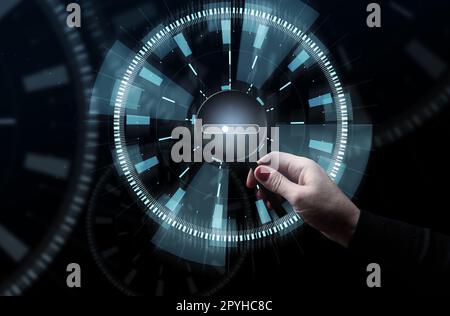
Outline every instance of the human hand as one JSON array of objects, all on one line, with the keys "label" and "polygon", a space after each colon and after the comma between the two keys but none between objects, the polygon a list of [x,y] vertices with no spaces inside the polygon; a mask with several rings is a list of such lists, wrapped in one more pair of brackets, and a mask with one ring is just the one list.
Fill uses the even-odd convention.
[{"label": "human hand", "polygon": [[[273,152],[258,160],[258,166],[254,171],[250,170],[247,180],[247,187],[254,188],[258,182],[267,189],[287,200],[306,223],[319,231],[328,238],[347,248],[355,231],[359,217],[360,211],[345,195],[329,177],[325,171],[316,163],[309,159],[285,153]],[[257,194],[258,198],[267,199],[262,191],[258,190]],[[266,201],[268,208],[272,207],[271,203]]]}]

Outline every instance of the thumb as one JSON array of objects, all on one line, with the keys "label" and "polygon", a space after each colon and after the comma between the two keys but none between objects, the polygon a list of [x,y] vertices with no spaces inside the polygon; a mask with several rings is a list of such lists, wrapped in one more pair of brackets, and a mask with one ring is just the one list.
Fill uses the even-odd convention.
[{"label": "thumb", "polygon": [[299,194],[302,189],[300,186],[292,182],[287,178],[279,172],[272,168],[267,166],[259,166],[255,171],[255,176],[259,183],[261,183],[264,187],[272,192],[280,195],[287,200],[293,207],[295,203]]}]

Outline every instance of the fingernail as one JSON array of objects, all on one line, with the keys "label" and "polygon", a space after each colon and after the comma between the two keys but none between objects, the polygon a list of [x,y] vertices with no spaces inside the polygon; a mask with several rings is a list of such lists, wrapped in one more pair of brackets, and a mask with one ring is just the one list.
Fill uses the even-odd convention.
[{"label": "fingernail", "polygon": [[259,160],[258,161],[257,163],[260,164],[266,164],[264,165],[270,164],[271,158],[270,160],[270,156],[267,155],[263,157]]},{"label": "fingernail", "polygon": [[257,168],[255,174],[256,172],[256,177],[260,180],[264,182],[268,180],[270,176],[270,170],[266,168],[262,167],[258,167],[260,168]]}]

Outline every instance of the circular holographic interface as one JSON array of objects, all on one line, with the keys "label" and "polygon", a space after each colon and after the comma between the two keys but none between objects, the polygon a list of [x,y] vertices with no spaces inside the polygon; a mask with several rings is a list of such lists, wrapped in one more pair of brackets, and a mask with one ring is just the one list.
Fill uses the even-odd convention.
[{"label": "circular holographic interface", "polygon": [[[256,167],[256,161],[267,153],[280,151],[311,158],[320,164],[334,181],[350,196],[354,193],[360,181],[367,159],[356,155],[349,143],[353,141],[364,144],[357,147],[368,154],[370,147],[370,129],[353,124],[350,98],[341,82],[328,50],[309,29],[318,16],[316,11],[300,2],[303,19],[292,21],[287,17],[280,17],[270,8],[248,3],[244,6],[225,4],[208,4],[154,29],[141,40],[142,45],[132,50],[118,41],[110,50],[97,80],[94,97],[106,98],[113,111],[110,115],[113,134],[113,155],[119,172],[147,215],[168,231],[193,240],[204,241],[213,246],[226,247],[285,234],[302,225],[303,221],[287,202],[270,209],[250,190],[244,193],[234,184],[236,177],[243,185],[250,168]],[[249,209],[237,209],[231,206],[241,199],[248,199]],[[108,110],[97,105],[97,110],[107,114]],[[357,133],[360,140],[353,137]]]}]

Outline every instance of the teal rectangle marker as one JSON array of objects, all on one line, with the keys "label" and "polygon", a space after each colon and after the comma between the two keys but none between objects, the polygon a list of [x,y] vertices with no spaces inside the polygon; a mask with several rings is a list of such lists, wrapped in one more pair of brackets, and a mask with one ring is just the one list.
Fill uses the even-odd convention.
[{"label": "teal rectangle marker", "polygon": [[219,204],[216,204],[215,207],[213,215],[212,223],[212,227],[218,229],[222,229],[223,221],[223,205]]},{"label": "teal rectangle marker", "polygon": [[158,86],[160,86],[163,81],[163,79],[153,72],[147,68],[144,67],[141,71],[140,70],[139,76],[148,81]]},{"label": "teal rectangle marker", "polygon": [[333,101],[332,97],[330,93],[328,93],[309,100],[309,105],[311,108],[319,106],[333,103]]},{"label": "teal rectangle marker", "polygon": [[48,175],[56,178],[65,179],[69,176],[70,167],[70,163],[67,159],[38,154],[32,153],[27,153],[24,162],[25,169],[38,173]]},{"label": "teal rectangle marker", "polygon": [[187,57],[191,55],[192,53],[192,52],[183,34],[181,33],[173,37],[173,38],[181,50],[183,54]]},{"label": "teal rectangle marker", "polygon": [[260,219],[262,224],[265,224],[271,221],[271,218],[268,212],[263,200],[257,200],[256,203],[256,205]]},{"label": "teal rectangle marker", "polygon": [[24,258],[29,252],[29,247],[22,241],[10,231],[5,227],[0,224],[0,249],[16,262],[18,262]]},{"label": "teal rectangle marker", "polygon": [[135,165],[136,171],[140,174],[149,169],[159,164],[159,161],[157,157],[152,157]]},{"label": "teal rectangle marker", "polygon": [[288,67],[292,73],[293,72],[296,70],[307,61],[310,57],[305,50],[302,50],[288,66]]},{"label": "teal rectangle marker", "polygon": [[254,42],[253,47],[259,49],[261,49],[263,43],[268,32],[268,26],[263,25],[259,25]]},{"label": "teal rectangle marker", "polygon": [[221,21],[222,33],[222,37],[223,43],[224,45],[231,44],[231,20],[223,20]]},{"label": "teal rectangle marker", "polygon": [[66,65],[60,65],[51,68],[45,69],[29,75],[23,78],[23,82],[26,92],[32,92],[41,91],[49,88],[61,86],[68,84],[70,80],[69,74]]},{"label": "teal rectangle marker", "polygon": [[168,202],[166,203],[166,207],[170,209],[170,210],[174,212],[184,196],[186,192],[183,189],[179,188],[178,189]]},{"label": "teal rectangle marker", "polygon": [[331,154],[333,150],[333,144],[327,142],[314,140],[310,140],[309,145],[310,148]]},{"label": "teal rectangle marker", "polygon": [[126,108],[131,109],[138,109],[139,107],[140,100],[143,92],[143,90],[139,88],[132,85],[130,85],[128,96],[128,99],[126,103]]},{"label": "teal rectangle marker", "polygon": [[148,116],[129,115],[128,115],[126,117],[126,124],[129,125],[150,125],[150,117]]}]

